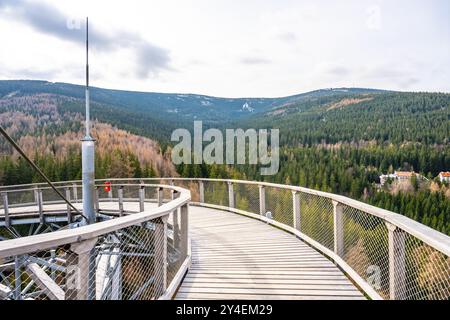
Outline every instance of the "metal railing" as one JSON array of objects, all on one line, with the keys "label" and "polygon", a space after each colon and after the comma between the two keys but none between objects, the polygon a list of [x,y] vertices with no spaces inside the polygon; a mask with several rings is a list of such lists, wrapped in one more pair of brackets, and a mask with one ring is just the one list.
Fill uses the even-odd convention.
[{"label": "metal railing", "polygon": [[[190,264],[190,250],[188,236],[188,213],[190,198],[189,191],[179,187],[156,184],[134,183],[117,183],[113,180],[110,192],[102,192],[102,183],[98,182],[95,203],[99,218],[97,223],[70,229],[68,224],[78,219],[68,207],[45,187],[39,184],[1,188],[3,204],[0,215],[5,231],[14,229],[15,239],[0,241],[0,299],[55,299],[59,300],[82,299],[170,299],[175,292]],[[29,225],[37,227],[56,222],[60,223],[61,230],[30,236],[19,237],[19,229]],[[81,187],[79,182],[57,183],[75,203],[79,202]],[[148,196],[153,189],[154,197]],[[40,232],[45,232],[44,228],[39,228]],[[11,206],[11,199],[15,203]]]},{"label": "metal railing", "polygon": [[[269,183],[236,180],[176,178],[156,178],[154,179],[141,179],[142,183],[156,182],[160,184],[174,185],[190,190],[192,205],[199,205],[229,211],[263,221],[286,231],[303,240],[333,261],[372,299],[439,299],[448,300],[450,296],[450,237],[401,215],[369,205],[346,197],[299,187]],[[125,188],[121,197],[119,190],[115,198],[111,192],[107,197],[98,195],[97,199],[108,199],[120,202],[129,200]],[[136,183],[135,179],[115,179],[113,183],[125,185]],[[17,187],[0,188],[0,192],[24,189]],[[73,181],[72,190],[80,189],[79,182]],[[160,193],[160,199],[168,196]]]},{"label": "metal railing", "polygon": [[330,258],[372,299],[439,299],[448,300],[450,296],[450,237],[401,215],[342,196],[299,187],[269,183],[234,180],[208,179],[177,179],[176,184],[190,189],[194,199],[201,205],[233,212],[261,220],[287,231],[300,238]]}]

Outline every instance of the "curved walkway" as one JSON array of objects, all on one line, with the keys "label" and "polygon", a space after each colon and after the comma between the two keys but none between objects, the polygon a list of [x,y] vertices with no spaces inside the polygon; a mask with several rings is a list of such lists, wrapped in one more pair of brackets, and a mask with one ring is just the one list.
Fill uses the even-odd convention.
[{"label": "curved walkway", "polygon": [[[203,207],[191,206],[189,212],[189,228],[192,252],[192,264],[174,299],[306,299],[365,299],[363,295],[335,265],[320,253],[292,235],[260,221],[232,213]],[[32,205],[28,207],[9,208],[10,215],[20,219],[25,217],[38,221],[37,206]],[[65,219],[65,204],[45,205],[48,222],[55,220],[58,215]],[[127,212],[139,212],[139,204],[136,202],[124,202]],[[102,210],[118,210],[118,204],[114,202],[101,202]],[[76,207],[81,209],[81,203],[74,203]],[[0,218],[4,218],[3,210],[0,210]],[[157,204],[145,203],[150,207]]]},{"label": "curved walkway", "polygon": [[256,220],[232,213],[202,207],[190,206],[189,222],[192,252],[192,264],[176,295],[175,299],[340,299],[364,299],[363,295],[334,264],[314,249],[292,235]]}]

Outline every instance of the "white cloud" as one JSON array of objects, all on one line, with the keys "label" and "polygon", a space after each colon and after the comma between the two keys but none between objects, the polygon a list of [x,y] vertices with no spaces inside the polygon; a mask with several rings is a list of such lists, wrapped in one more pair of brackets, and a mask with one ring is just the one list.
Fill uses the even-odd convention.
[{"label": "white cloud", "polygon": [[185,0],[119,1],[93,0],[24,1],[0,0],[0,35],[3,44],[0,53],[0,78],[4,79],[41,77],[51,81],[82,83],[84,69],[83,32],[67,28],[67,21],[72,22],[89,14],[92,27],[91,73],[93,85],[120,89],[207,94],[222,96],[282,96],[324,87],[353,86],[406,90],[450,91],[449,41],[449,4],[445,1],[347,1],[343,4],[324,0],[314,2],[287,0],[250,0],[237,2],[224,0]]}]

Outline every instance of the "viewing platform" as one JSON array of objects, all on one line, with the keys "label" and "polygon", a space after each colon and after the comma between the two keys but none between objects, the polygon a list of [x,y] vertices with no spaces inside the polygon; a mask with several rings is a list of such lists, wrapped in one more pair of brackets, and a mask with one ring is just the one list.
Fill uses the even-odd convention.
[{"label": "viewing platform", "polygon": [[[95,201],[98,223],[80,227],[81,217],[57,197],[56,193],[44,184],[0,187],[3,206],[0,211],[0,258],[0,299],[250,299],[450,299],[450,238],[406,217],[341,196],[299,187],[247,181],[208,179],[157,178],[153,179],[122,179],[98,180]],[[55,184],[78,209],[82,209],[81,186],[79,180]],[[111,190],[107,193],[103,187],[106,181],[111,181]]]}]

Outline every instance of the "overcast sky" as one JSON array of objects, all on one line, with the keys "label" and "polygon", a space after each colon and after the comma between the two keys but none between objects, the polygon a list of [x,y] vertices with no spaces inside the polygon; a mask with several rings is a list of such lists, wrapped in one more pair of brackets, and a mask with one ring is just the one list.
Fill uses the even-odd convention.
[{"label": "overcast sky", "polygon": [[450,0],[421,1],[360,1],[219,0],[103,1],[63,0],[51,1],[0,0],[0,79],[39,79],[83,84],[84,80],[84,21],[79,21],[89,15],[92,41],[91,66],[91,85],[109,88],[145,91],[191,93],[231,97],[255,96],[265,97],[284,96],[321,88],[336,87],[365,87],[412,91],[450,91]]}]

